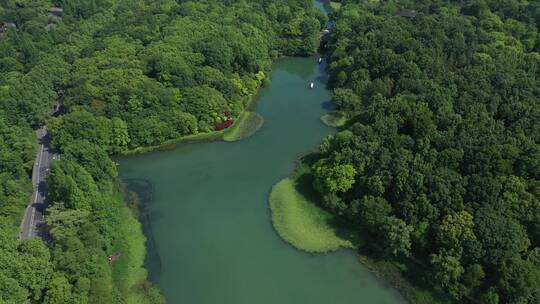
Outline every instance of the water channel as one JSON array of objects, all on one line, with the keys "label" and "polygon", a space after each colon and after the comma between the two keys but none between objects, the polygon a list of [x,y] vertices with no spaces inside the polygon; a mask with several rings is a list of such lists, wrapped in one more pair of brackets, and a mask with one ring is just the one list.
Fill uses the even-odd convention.
[{"label": "water channel", "polygon": [[[298,157],[316,148],[321,139],[336,130],[323,125],[318,118],[331,110],[330,93],[324,88],[327,80],[324,62],[319,65],[316,57],[284,59],[274,63],[270,86],[263,88],[254,110],[265,116],[265,124],[253,137],[235,143],[215,142],[183,144],[172,150],[120,158],[120,176],[141,194],[146,211],[145,226],[150,241],[147,263],[151,276],[170,303],[209,304],[345,304],[349,303],[384,304],[403,303],[399,296],[360,264],[352,251],[343,250],[328,254],[310,254],[298,251],[279,238],[271,224],[268,197],[271,187],[293,170]],[[315,82],[314,90],[308,89],[309,82]]]}]

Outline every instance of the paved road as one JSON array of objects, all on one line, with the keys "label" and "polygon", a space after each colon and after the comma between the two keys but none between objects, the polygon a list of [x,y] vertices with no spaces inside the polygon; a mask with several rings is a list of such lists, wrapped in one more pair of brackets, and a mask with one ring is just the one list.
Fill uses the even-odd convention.
[{"label": "paved road", "polygon": [[35,132],[38,140],[39,146],[37,155],[32,174],[32,181],[34,188],[34,192],[25,212],[20,232],[20,238],[29,238],[37,236],[41,236],[41,230],[40,228],[44,218],[44,213],[46,205],[47,189],[45,181],[46,176],[50,168],[53,159],[58,159],[59,155],[51,151],[49,148],[50,137],[47,131],[47,127],[43,126]]}]

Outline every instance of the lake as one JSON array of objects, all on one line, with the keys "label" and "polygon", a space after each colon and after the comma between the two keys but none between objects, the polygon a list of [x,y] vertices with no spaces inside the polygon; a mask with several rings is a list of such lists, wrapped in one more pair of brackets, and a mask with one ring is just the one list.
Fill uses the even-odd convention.
[{"label": "lake", "polygon": [[[274,64],[269,86],[262,89],[254,110],[265,116],[265,124],[253,137],[235,143],[213,142],[181,144],[173,150],[120,158],[120,177],[141,195],[145,216],[143,222],[149,241],[147,263],[151,279],[156,282],[169,303],[220,304],[341,304],[354,303],[385,304],[404,303],[397,293],[375,277],[360,263],[352,250],[342,250],[327,254],[309,254],[297,250],[280,239],[272,227],[268,202],[268,195],[273,185],[292,172],[299,157],[315,149],[325,136],[336,131],[321,124],[320,117],[332,109],[330,93],[324,88],[327,81],[324,62],[319,65],[316,57],[282,59]],[[312,81],[316,85],[312,91],[308,87]]]}]

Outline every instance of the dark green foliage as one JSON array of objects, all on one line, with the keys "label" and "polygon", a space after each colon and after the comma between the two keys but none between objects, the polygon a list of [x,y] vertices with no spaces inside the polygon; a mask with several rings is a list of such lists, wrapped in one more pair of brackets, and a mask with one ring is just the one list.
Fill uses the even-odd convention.
[{"label": "dark green foliage", "polygon": [[[345,1],[339,12],[329,48],[331,82],[335,90],[334,101],[350,118],[346,129],[323,142],[320,159],[315,166],[315,188],[320,191],[328,209],[352,222],[378,240],[373,250],[385,254],[412,254],[414,260],[425,266],[425,281],[459,301],[468,296],[490,303],[535,303],[540,301],[539,269],[533,261],[540,244],[538,152],[540,148],[540,83],[538,79],[540,59],[537,37],[540,15],[537,3],[510,1],[397,1]],[[356,173],[353,184],[347,188],[327,186],[341,184],[342,176],[323,168],[341,168],[351,165]],[[404,7],[419,11],[415,18],[396,17],[395,13]]]}]

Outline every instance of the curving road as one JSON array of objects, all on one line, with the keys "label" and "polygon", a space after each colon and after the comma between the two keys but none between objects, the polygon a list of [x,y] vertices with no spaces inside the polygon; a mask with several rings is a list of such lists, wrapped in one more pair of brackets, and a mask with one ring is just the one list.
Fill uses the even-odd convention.
[{"label": "curving road", "polygon": [[34,191],[28,206],[27,206],[21,226],[19,237],[24,239],[38,236],[42,236],[41,226],[44,219],[44,213],[46,208],[47,198],[47,193],[46,176],[53,160],[59,159],[59,154],[54,152],[49,148],[50,136],[48,133],[46,125],[36,131],[36,134],[39,145],[38,153],[36,159],[33,169],[32,176],[32,180]]}]

